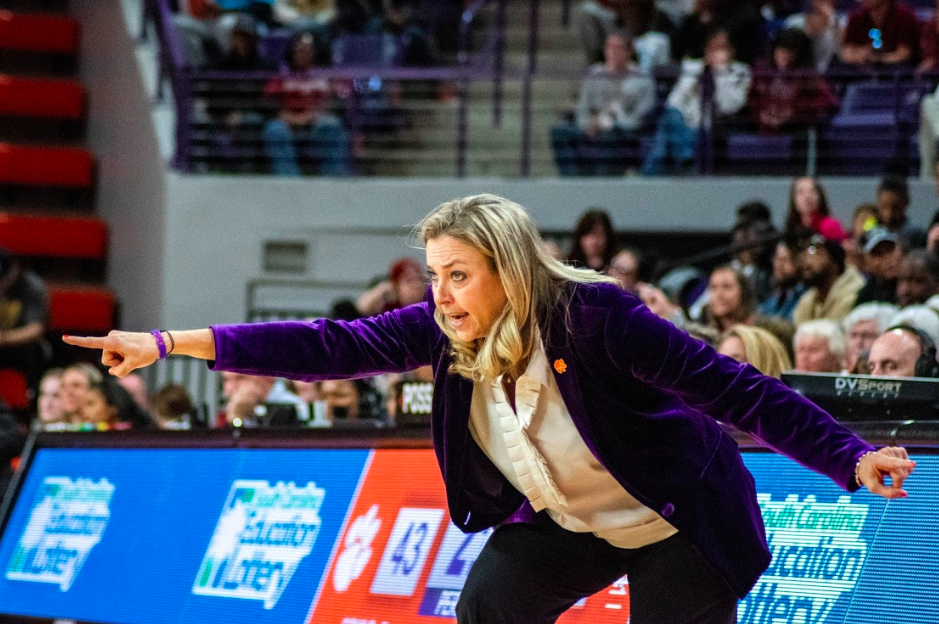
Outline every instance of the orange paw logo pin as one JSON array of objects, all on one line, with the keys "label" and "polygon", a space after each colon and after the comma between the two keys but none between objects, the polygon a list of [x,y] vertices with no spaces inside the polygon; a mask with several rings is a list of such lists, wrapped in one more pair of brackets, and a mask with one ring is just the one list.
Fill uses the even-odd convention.
[{"label": "orange paw logo pin", "polygon": [[557,359],[554,363],[554,368],[558,373],[563,374],[567,369],[567,365],[563,359]]}]

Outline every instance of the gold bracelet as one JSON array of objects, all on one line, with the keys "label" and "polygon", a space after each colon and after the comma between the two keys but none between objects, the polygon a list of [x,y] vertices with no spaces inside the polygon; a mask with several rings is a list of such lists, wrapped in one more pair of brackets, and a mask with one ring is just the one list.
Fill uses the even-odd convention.
[{"label": "gold bracelet", "polygon": [[859,456],[854,469],[854,477],[855,481],[859,488],[864,486],[863,485],[860,479],[859,472],[862,460],[869,455],[876,453],[878,451],[868,451]]}]

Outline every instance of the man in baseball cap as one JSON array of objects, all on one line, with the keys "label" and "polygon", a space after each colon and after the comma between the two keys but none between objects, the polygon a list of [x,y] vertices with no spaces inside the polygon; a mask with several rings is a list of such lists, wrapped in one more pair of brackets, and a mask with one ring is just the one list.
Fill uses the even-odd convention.
[{"label": "man in baseball cap", "polygon": [[863,256],[864,268],[868,279],[867,283],[858,294],[856,305],[871,302],[878,302],[895,303],[898,272],[904,252],[900,243],[899,235],[882,227],[875,227],[867,232],[862,238],[861,245]]}]

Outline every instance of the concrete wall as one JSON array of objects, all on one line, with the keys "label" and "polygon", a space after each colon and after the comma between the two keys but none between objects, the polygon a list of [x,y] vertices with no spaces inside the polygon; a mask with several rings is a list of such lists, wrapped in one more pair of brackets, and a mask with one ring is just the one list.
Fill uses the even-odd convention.
[{"label": "concrete wall", "polygon": [[95,0],[70,3],[71,13],[82,23],[81,78],[89,93],[87,146],[95,153],[98,163],[97,213],[109,221],[110,231],[108,281],[122,304],[122,326],[139,330],[160,326],[164,320],[162,294],[165,221],[168,206],[165,194],[166,169],[160,157],[151,119],[150,103],[137,67],[134,44],[126,28],[120,0]]},{"label": "concrete wall", "polygon": [[[262,259],[265,240],[300,242],[308,244],[306,270],[290,279],[360,283],[385,271],[390,260],[402,255],[422,256],[420,251],[406,247],[408,229],[440,202],[456,197],[484,192],[499,193],[526,206],[545,230],[570,230],[582,210],[591,205],[608,208],[619,231],[722,231],[730,227],[738,204],[759,197],[771,206],[777,225],[781,225],[785,214],[789,180],[771,178],[737,178],[657,180],[580,180],[432,179],[296,180],[268,177],[189,176],[170,173],[167,182],[167,219],[162,322],[173,327],[199,327],[210,323],[241,322],[246,318],[246,283],[252,279],[281,276],[264,272]],[[823,180],[836,216],[846,225],[856,204],[873,200],[876,179],[835,179]],[[933,185],[911,181],[911,217],[916,223],[927,224],[937,204]]]}]

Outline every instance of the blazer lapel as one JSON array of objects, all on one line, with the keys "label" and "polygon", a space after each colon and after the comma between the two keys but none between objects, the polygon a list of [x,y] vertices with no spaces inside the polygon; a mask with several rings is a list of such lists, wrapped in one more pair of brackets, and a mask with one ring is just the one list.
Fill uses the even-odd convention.
[{"label": "blazer lapel", "polygon": [[[461,499],[462,485],[467,459],[467,444],[472,442],[469,439],[469,421],[473,390],[473,383],[463,377],[444,373],[438,377],[438,383],[435,389],[433,414],[443,414],[440,420],[434,423],[433,437],[445,483],[452,516],[456,510],[455,504]],[[453,520],[459,524],[466,519],[453,517]],[[444,368],[449,362],[443,362]],[[443,359],[448,360],[445,353]]]},{"label": "blazer lapel", "polygon": [[593,437],[578,380],[577,364],[571,343],[571,338],[565,330],[564,312],[560,311],[552,320],[549,339],[545,345],[545,350],[551,370],[568,411],[575,426],[590,450],[597,456],[597,448],[593,441]]}]

